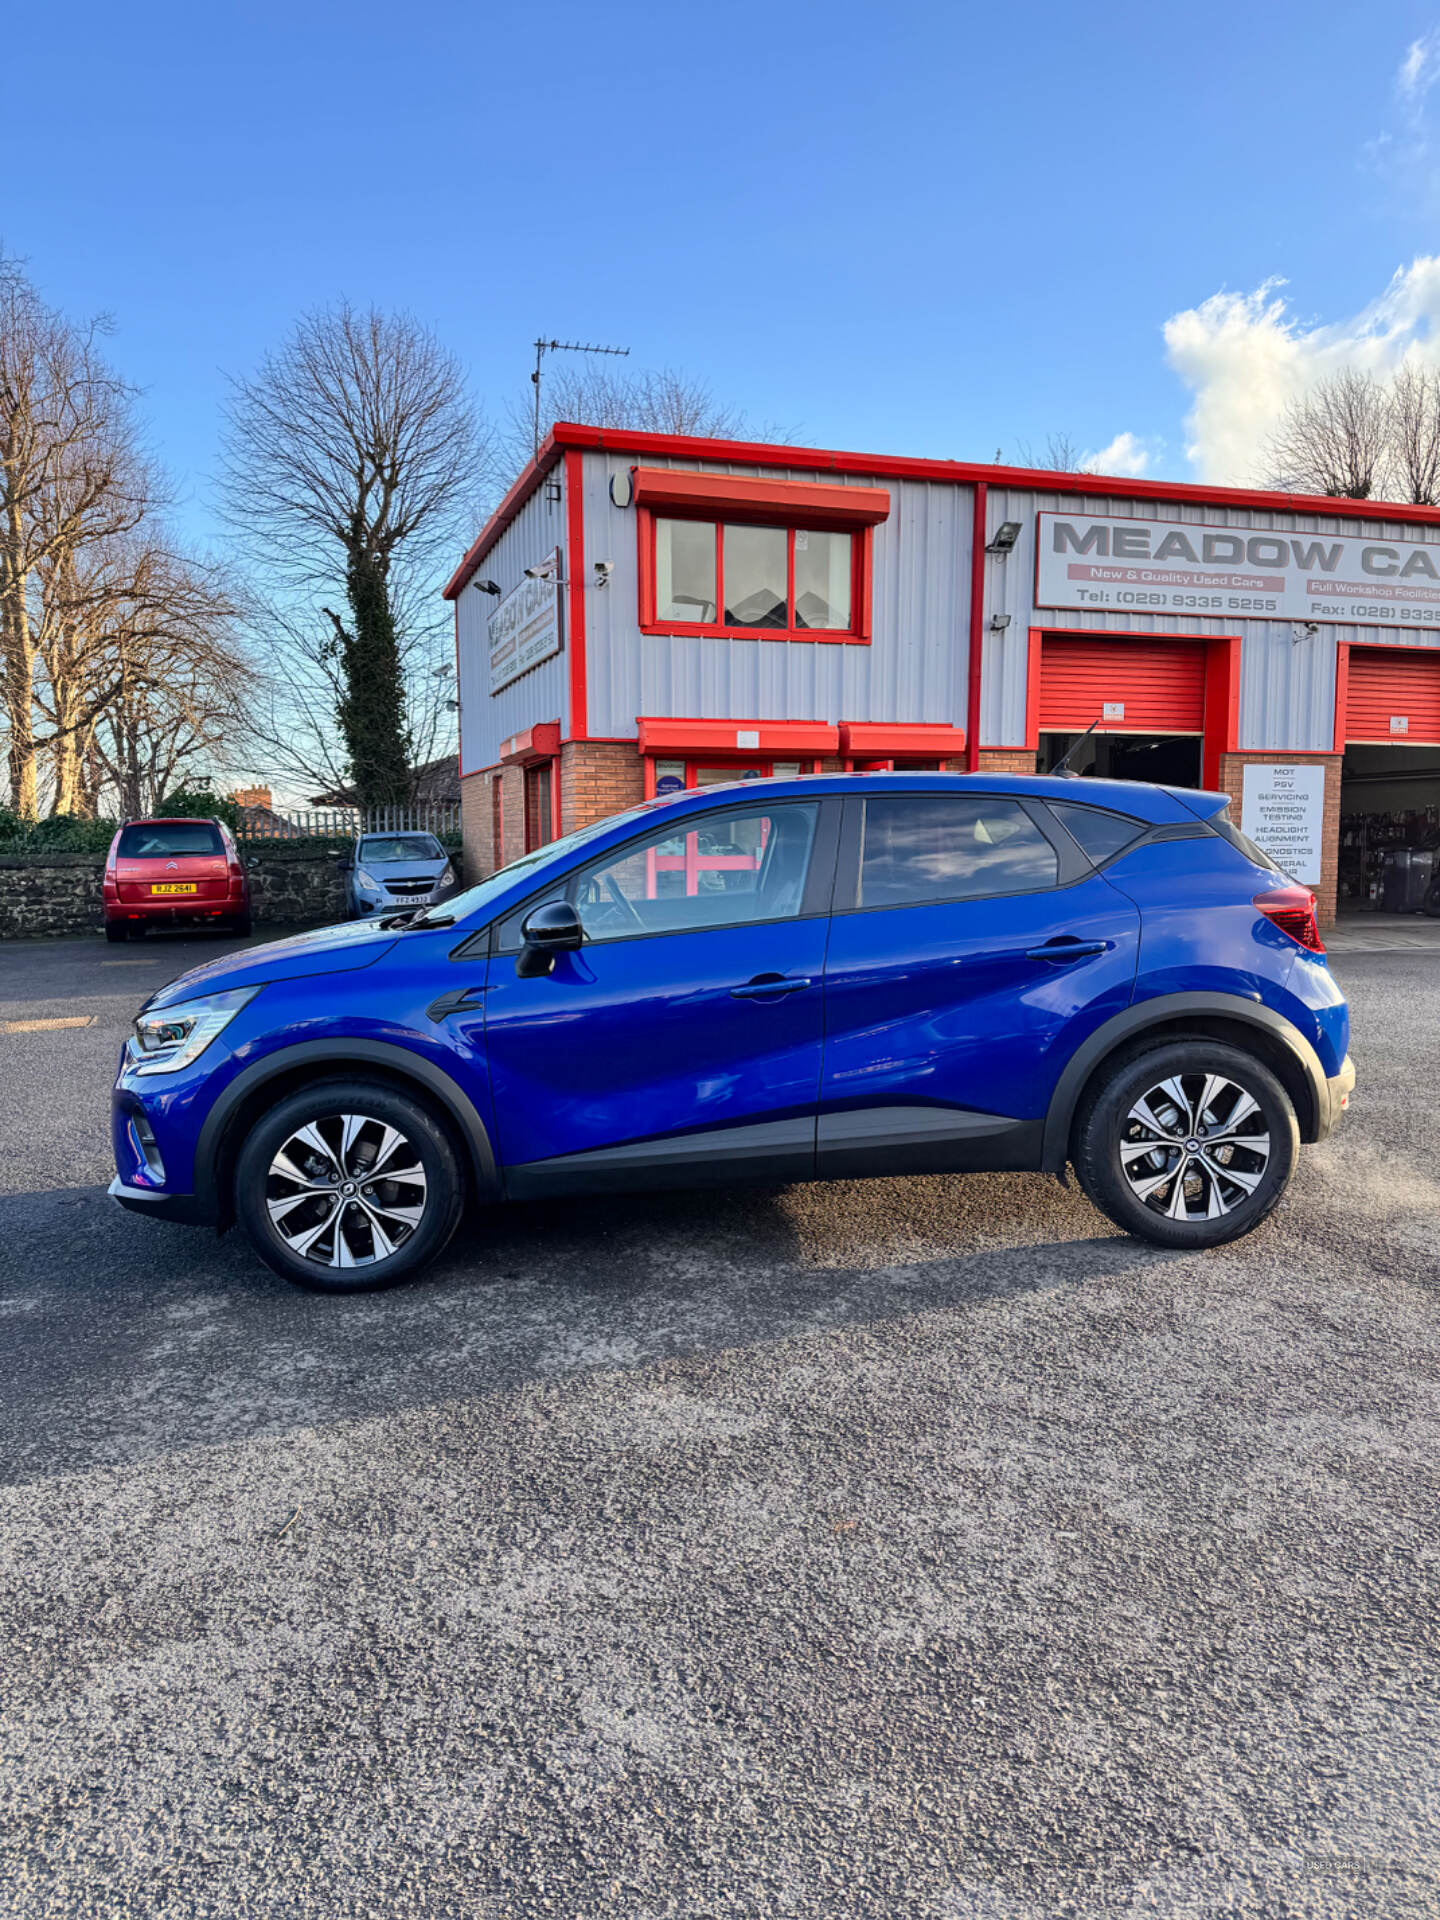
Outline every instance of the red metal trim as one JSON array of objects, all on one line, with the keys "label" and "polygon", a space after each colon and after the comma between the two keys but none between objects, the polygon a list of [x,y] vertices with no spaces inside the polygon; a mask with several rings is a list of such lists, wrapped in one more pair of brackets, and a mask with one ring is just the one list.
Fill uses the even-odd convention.
[{"label": "red metal trim", "polygon": [[558,754],[561,740],[561,722],[555,721],[537,724],[502,741],[497,758],[502,765],[526,765],[549,759]]},{"label": "red metal trim", "polygon": [[782,517],[792,525],[828,522],[831,526],[858,527],[886,519],[890,511],[890,495],[886,489],[861,488],[821,483],[776,480],[767,476],[692,472],[670,468],[640,468],[633,469],[636,501],[651,509],[676,509],[720,517],[747,514]]},{"label": "red metal trim", "polygon": [[[638,751],[643,755],[684,755],[718,753],[727,757],[833,755],[839,751],[838,727],[811,721],[718,720],[659,716],[637,716]],[[737,737],[744,732],[758,735],[755,746],[741,745]]]},{"label": "red metal trim", "polygon": [[952,725],[914,723],[842,722],[839,727],[841,753],[855,757],[885,759],[912,757],[945,758],[959,754],[966,746],[966,730]]},{"label": "red metal trim", "polygon": [[866,525],[857,543],[858,551],[852,590],[855,596],[855,605],[852,611],[852,620],[859,638],[868,643],[872,640],[873,628],[872,605],[874,527]]},{"label": "red metal trim", "polygon": [[[870,645],[871,639],[870,583],[873,527],[838,530],[851,532],[851,598],[852,628],[845,630],[798,628],[745,628],[728,626],[718,617],[724,606],[724,532],[727,521],[715,519],[716,544],[715,579],[717,619],[710,623],[660,619],[657,614],[657,563],[658,515],[643,505],[637,511],[637,546],[640,581],[637,623],[641,632],[648,636],[770,640],[798,643]],[[794,607],[794,525],[787,525],[787,613]]]},{"label": "red metal trim", "polygon": [[1039,709],[1041,658],[1044,629],[1038,627],[1030,627],[1028,634],[1025,741],[1027,750],[1039,750]]},{"label": "red metal trim", "polygon": [[1333,743],[1333,750],[1340,753],[1344,752],[1348,715],[1348,694],[1351,642],[1337,642]]},{"label": "red metal trim", "polygon": [[1202,783],[1213,791],[1220,786],[1220,755],[1234,752],[1238,744],[1240,685],[1241,641],[1239,636],[1219,636],[1208,639],[1202,729]]},{"label": "red metal trim", "polygon": [[588,723],[586,666],[584,505],[583,498],[583,454],[576,450],[567,450],[564,461],[567,546],[566,562],[569,578],[569,618],[567,624],[566,642],[569,649],[569,733],[576,739],[586,739]]},{"label": "red metal trim", "polygon": [[966,771],[975,772],[978,768],[981,713],[981,677],[983,650],[983,618],[985,602],[988,489],[986,481],[977,481],[974,489],[970,589],[966,716],[966,729],[969,743],[966,754]]},{"label": "red metal trim", "polygon": [[764,640],[796,643],[872,645],[869,636],[854,632],[842,632],[828,629],[748,628],[684,622],[655,620],[648,623],[640,622],[640,632],[651,635],[711,638],[715,639]]},{"label": "red metal trim", "polygon": [[482,558],[540,484],[561,448],[734,462],[789,469],[849,473],[876,479],[912,479],[961,485],[989,484],[1097,500],[1163,500],[1309,514],[1319,517],[1440,525],[1440,509],[1373,500],[1361,501],[1185,483],[903,457],[752,442],[656,434],[555,423],[536,460],[527,465],[442,591],[451,599],[464,587]]}]

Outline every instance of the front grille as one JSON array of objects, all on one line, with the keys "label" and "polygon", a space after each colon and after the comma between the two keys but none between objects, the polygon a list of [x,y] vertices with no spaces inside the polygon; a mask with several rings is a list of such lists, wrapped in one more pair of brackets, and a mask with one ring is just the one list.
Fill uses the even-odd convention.
[{"label": "front grille", "polygon": [[429,877],[394,879],[384,882],[387,891],[396,896],[411,897],[429,892],[434,883]]}]

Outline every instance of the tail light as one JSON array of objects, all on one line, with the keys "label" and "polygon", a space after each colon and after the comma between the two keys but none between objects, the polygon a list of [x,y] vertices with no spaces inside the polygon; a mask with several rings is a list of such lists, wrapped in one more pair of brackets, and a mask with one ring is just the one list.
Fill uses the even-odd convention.
[{"label": "tail light", "polygon": [[1273,924],[1303,947],[1318,954],[1325,951],[1316,920],[1316,897],[1310,890],[1299,886],[1287,886],[1265,891],[1254,897],[1253,904]]}]

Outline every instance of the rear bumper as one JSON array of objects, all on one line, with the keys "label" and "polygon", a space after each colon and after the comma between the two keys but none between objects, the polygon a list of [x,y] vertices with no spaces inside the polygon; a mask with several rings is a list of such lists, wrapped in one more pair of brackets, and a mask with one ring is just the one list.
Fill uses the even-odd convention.
[{"label": "rear bumper", "polygon": [[1351,1056],[1347,1053],[1339,1073],[1325,1081],[1327,1100],[1326,1110],[1320,1114],[1316,1139],[1323,1139],[1333,1133],[1347,1107],[1356,1082],[1356,1070]]}]

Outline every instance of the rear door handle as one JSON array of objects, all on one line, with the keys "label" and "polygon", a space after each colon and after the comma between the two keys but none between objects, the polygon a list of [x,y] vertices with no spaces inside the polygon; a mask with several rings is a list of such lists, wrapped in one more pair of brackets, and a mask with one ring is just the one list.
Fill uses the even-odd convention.
[{"label": "rear door handle", "polygon": [[760,1000],[778,999],[790,994],[810,987],[814,984],[812,978],[800,977],[788,977],[774,973],[758,975],[748,983],[730,989],[731,997]]},{"label": "rear door handle", "polygon": [[1110,950],[1112,943],[1104,940],[1087,942],[1067,937],[1058,939],[1044,945],[1026,950],[1026,958],[1049,963],[1067,963],[1074,960],[1100,955]]}]

